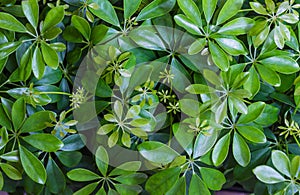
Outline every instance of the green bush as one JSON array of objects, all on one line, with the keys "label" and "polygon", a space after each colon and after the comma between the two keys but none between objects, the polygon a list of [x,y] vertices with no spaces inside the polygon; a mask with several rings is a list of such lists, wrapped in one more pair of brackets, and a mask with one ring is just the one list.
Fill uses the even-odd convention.
[{"label": "green bush", "polygon": [[22,0],[1,0],[0,5],[0,137],[0,189],[13,194],[99,194],[120,195],[143,194],[166,195],[180,194],[203,195],[240,185],[245,191],[260,195],[271,194],[298,194],[300,190],[300,107],[299,49],[300,31],[299,13],[300,1],[296,0],[272,1],[224,0],[61,0],[54,1]]}]

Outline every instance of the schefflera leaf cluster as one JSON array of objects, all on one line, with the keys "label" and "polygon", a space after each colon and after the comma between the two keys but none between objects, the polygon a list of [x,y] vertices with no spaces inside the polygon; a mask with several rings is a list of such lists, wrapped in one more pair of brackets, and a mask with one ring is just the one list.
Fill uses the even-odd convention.
[{"label": "schefflera leaf cluster", "polygon": [[[45,194],[194,194],[210,194],[237,184],[245,191],[260,195],[271,194],[298,194],[300,187],[299,171],[300,167],[299,154],[300,139],[299,117],[300,93],[299,80],[300,32],[299,14],[300,2],[296,0],[273,1],[229,0],[68,0],[46,1],[40,0],[4,0],[0,4],[0,189],[12,193]],[[75,124],[88,122],[96,116],[101,124],[93,134],[95,146],[91,153],[85,145],[87,140],[82,131],[90,128],[76,130]],[[134,150],[142,159],[111,165],[114,160],[109,151],[115,147],[122,147],[127,150]],[[80,87],[72,91],[79,68],[86,55],[90,55],[93,66],[88,66],[86,75],[80,82]],[[87,114],[76,116],[76,111],[89,114],[91,103],[95,107],[97,116]],[[93,78],[98,78],[96,90],[89,88]]]}]

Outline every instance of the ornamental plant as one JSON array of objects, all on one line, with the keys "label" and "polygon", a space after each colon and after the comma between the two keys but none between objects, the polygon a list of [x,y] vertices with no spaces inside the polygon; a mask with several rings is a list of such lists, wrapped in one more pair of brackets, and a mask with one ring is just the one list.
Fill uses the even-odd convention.
[{"label": "ornamental plant", "polygon": [[295,0],[51,0],[1,0],[0,8],[0,190],[13,194],[70,194],[85,195],[89,194],[130,195],[138,194],[169,195],[179,194],[210,195],[217,191],[238,189],[250,194],[261,195],[291,195],[300,193],[300,94],[299,57],[300,26],[299,17],[300,1]]}]

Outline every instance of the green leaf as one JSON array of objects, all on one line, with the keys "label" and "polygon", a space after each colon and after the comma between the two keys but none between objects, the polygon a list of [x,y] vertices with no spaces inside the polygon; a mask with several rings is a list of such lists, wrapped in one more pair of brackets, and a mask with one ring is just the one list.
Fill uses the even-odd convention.
[{"label": "green leaf", "polygon": [[189,194],[198,195],[209,195],[211,194],[207,187],[203,181],[199,176],[194,173],[191,178],[189,189]]},{"label": "green leaf", "polygon": [[186,91],[192,94],[205,94],[214,93],[215,91],[216,90],[206,85],[202,84],[192,84],[186,88]]},{"label": "green leaf", "polygon": [[191,55],[197,54],[198,53],[201,51],[202,51],[206,44],[206,39],[204,38],[200,38],[196,40],[195,40],[191,45],[188,50],[188,54]]},{"label": "green leaf", "polygon": [[193,0],[177,0],[178,5],[183,12],[193,23],[199,27],[203,26],[202,25],[201,14],[196,4]]},{"label": "green leaf", "polygon": [[240,35],[248,33],[250,29],[254,26],[254,20],[250,18],[244,17],[239,17],[227,23],[221,27],[218,31],[218,33],[228,35]]},{"label": "green leaf", "polygon": [[49,134],[41,133],[37,134],[34,134],[23,137],[23,140],[30,144],[36,148],[46,152],[54,152],[58,150],[63,147],[63,142],[59,139],[53,135]]},{"label": "green leaf", "polygon": [[203,133],[198,134],[197,138],[196,138],[194,146],[193,155],[194,158],[199,158],[197,157],[203,156],[209,152],[216,142],[218,137],[218,136],[217,132],[213,129],[212,129],[206,133],[208,133],[208,135],[204,135]]},{"label": "green leaf", "polygon": [[80,152],[76,151],[59,151],[55,153],[62,164],[66,166],[67,167],[73,167],[77,165],[80,161],[82,157],[82,154]]},{"label": "green leaf", "polygon": [[101,177],[95,173],[89,170],[81,168],[77,168],[72,170],[67,173],[68,178],[69,178],[74,181],[81,181],[79,182],[86,181],[91,181],[100,179]]},{"label": "green leaf", "polygon": [[186,190],[186,182],[185,177],[180,177],[170,190],[165,194],[168,195],[180,195],[185,194]]},{"label": "green leaf", "polygon": [[47,175],[48,177],[46,183],[46,185],[52,193],[57,194],[64,191],[66,184],[65,176],[64,175],[58,166],[52,158],[49,158],[46,168]]},{"label": "green leaf", "polygon": [[88,22],[83,18],[79,16],[75,15],[73,15],[71,19],[71,21],[75,28],[83,35],[86,40],[89,40],[91,35],[91,28]]},{"label": "green leaf", "polygon": [[[245,138],[250,141],[256,143],[265,143],[266,141],[266,137],[263,132],[263,131],[253,126],[237,126],[237,129],[240,134]],[[249,113],[251,113],[250,111]]]},{"label": "green leaf", "polygon": [[43,42],[41,44],[41,50],[44,61],[48,66],[54,69],[58,69],[57,68],[59,64],[59,61],[58,56],[55,50],[50,47],[47,43]]},{"label": "green leaf", "polygon": [[147,175],[142,173],[133,173],[131,174],[121,175],[116,177],[115,180],[123,184],[132,185],[140,184],[144,182],[147,179]]},{"label": "green leaf", "polygon": [[223,71],[227,71],[229,68],[229,61],[227,56],[223,50],[216,44],[210,41],[209,42],[209,49],[213,62]]},{"label": "green leaf", "polygon": [[34,75],[37,79],[41,79],[43,77],[45,69],[45,65],[44,63],[42,54],[39,48],[37,47],[36,47],[33,54],[32,59],[32,70],[34,74]]},{"label": "green leaf", "polygon": [[207,23],[209,23],[215,11],[218,1],[219,0],[203,0],[202,2],[202,6],[204,13]]},{"label": "green leaf", "polygon": [[262,79],[268,83],[276,87],[280,86],[281,82],[279,75],[273,70],[271,70],[271,69],[259,64],[254,65],[256,66],[257,70],[259,73]]},{"label": "green leaf", "polygon": [[95,0],[91,1],[91,0],[88,2],[96,4],[97,6],[93,8],[90,6],[89,5],[89,10],[95,15],[101,19],[115,26],[120,26],[120,24],[116,13],[111,3],[107,0]]},{"label": "green leaf", "polygon": [[119,131],[116,131],[112,133],[109,137],[108,141],[108,145],[110,148],[116,145],[117,142],[119,138]]},{"label": "green leaf", "polygon": [[229,101],[233,104],[234,108],[236,108],[239,112],[243,114],[247,114],[248,113],[247,106],[243,101],[242,99],[236,97],[231,95],[229,98]]},{"label": "green leaf", "polygon": [[273,150],[275,151],[272,151],[272,155],[271,156],[272,162],[276,169],[283,174],[289,177],[291,177],[291,164],[289,159],[287,155],[281,151],[277,150]]},{"label": "green leaf", "polygon": [[45,184],[46,182],[47,176],[46,171],[41,161],[34,155],[24,147],[20,145],[19,146],[19,150],[21,163],[26,173],[31,179],[37,183],[41,184]]},{"label": "green leaf", "polygon": [[228,154],[230,141],[230,133],[228,133],[225,135],[219,140],[218,141],[215,146],[212,153],[212,160],[215,166],[218,166],[222,164],[226,158]]},{"label": "green leaf", "polygon": [[83,42],[83,38],[80,32],[73,26],[67,26],[64,30],[62,35],[65,40],[70,42],[77,43],[81,43]]},{"label": "green leaf", "polygon": [[271,167],[264,165],[260,165],[262,166],[259,166],[254,169],[253,168],[253,172],[259,180],[265,183],[270,184],[274,184],[286,181],[286,179],[279,173]]},{"label": "green leaf", "polygon": [[140,11],[140,12],[136,19],[138,21],[150,19],[161,16],[168,13],[168,12],[172,10],[176,3],[176,0],[154,0]]},{"label": "green leaf", "polygon": [[272,124],[277,121],[278,121],[278,117],[279,109],[277,107],[267,104],[266,105],[266,106],[262,114],[256,119],[255,118],[255,122],[261,125],[268,126]]},{"label": "green leaf", "polygon": [[240,165],[244,167],[246,167],[249,163],[251,159],[251,156],[249,148],[247,144],[241,136],[236,132],[234,133],[233,142],[233,155],[235,159],[238,163]]},{"label": "green leaf", "polygon": [[102,174],[104,176],[106,176],[108,168],[109,158],[108,154],[107,153],[107,152],[103,146],[99,146],[97,150],[95,155],[96,161],[97,166],[99,170]]},{"label": "green leaf", "polygon": [[141,155],[148,160],[152,162],[163,164],[167,164],[171,162],[175,159],[175,157],[179,156],[179,154],[171,148],[168,146],[162,143],[154,141],[146,141],[148,142],[144,142],[138,146],[138,149]]},{"label": "green leaf", "polygon": [[54,113],[50,111],[41,111],[33,114],[28,118],[25,121],[23,125],[20,130],[20,132],[24,133],[31,132],[39,131],[47,127],[47,123],[51,123],[51,117],[50,115],[54,116]]},{"label": "green leaf", "polygon": [[2,190],[4,185],[4,180],[2,172],[0,172],[0,190]]},{"label": "green leaf", "polygon": [[253,121],[261,115],[265,108],[266,104],[263,102],[256,102],[249,105],[248,110],[248,114],[242,114],[239,119],[238,122],[240,124],[244,124],[249,123]]},{"label": "green leaf", "polygon": [[227,0],[221,10],[218,16],[217,21],[217,25],[219,25],[223,23],[234,16],[235,15],[236,15],[241,8],[244,0]]},{"label": "green leaf", "polygon": [[135,172],[139,170],[141,166],[141,162],[139,161],[129,161],[131,162],[126,162],[120,165],[114,169],[109,173],[109,176],[124,175]]},{"label": "green leaf", "polygon": [[218,105],[217,109],[216,107],[215,116],[216,122],[220,124],[221,123],[222,123],[227,116],[227,108],[228,104],[226,100],[224,101],[223,101],[219,104]]},{"label": "green leaf", "polygon": [[25,118],[26,114],[26,110],[24,98],[20,98],[13,104],[12,111],[12,121],[14,128],[15,131],[17,131],[21,126]]},{"label": "green leaf", "polygon": [[165,46],[163,42],[159,36],[154,32],[153,31],[152,27],[146,26],[142,26],[130,32],[129,37],[136,43],[140,46],[147,49],[156,50],[165,50]]},{"label": "green leaf", "polygon": [[244,84],[243,86],[247,91],[251,92],[252,96],[251,94],[251,99],[259,92],[260,88],[260,81],[259,76],[254,66],[252,66],[249,71],[249,76],[247,80]]},{"label": "green leaf", "polygon": [[19,155],[18,150],[13,150],[13,151],[5,153],[5,154],[0,155],[0,158],[10,162],[19,162]]},{"label": "green leaf", "polygon": [[257,13],[263,15],[268,15],[268,13],[264,7],[263,6],[263,5],[258,2],[251,2],[249,3],[251,8]]},{"label": "green leaf", "polygon": [[2,12],[0,12],[0,28],[11,31],[19,32],[23,33],[28,31],[27,30],[26,27],[13,16],[10,14]]},{"label": "green leaf", "polygon": [[223,185],[225,184],[226,180],[225,176],[218,170],[210,168],[202,167],[200,169],[200,173],[202,177],[204,182],[207,186],[209,189],[214,190],[221,190]]},{"label": "green leaf", "polygon": [[[15,42],[9,42],[0,44],[0,60],[2,60],[9,56],[10,54],[14,52],[21,46],[22,42],[21,41],[17,41]],[[1,15],[1,11],[0,13]]]},{"label": "green leaf", "polygon": [[15,180],[20,180],[22,179],[22,175],[16,168],[9,164],[7,164],[1,163],[0,166],[3,171],[10,179]]},{"label": "green leaf", "polygon": [[28,0],[26,1],[22,1],[22,8],[23,12],[27,19],[34,28],[36,29],[38,25],[39,17],[39,8],[37,0]]},{"label": "green leaf", "polygon": [[242,42],[237,39],[234,37],[227,37],[221,36],[223,37],[217,37],[213,39],[218,43],[221,48],[225,50],[225,51],[231,55],[237,56],[238,55],[246,55],[248,53],[245,48],[245,47]]},{"label": "green leaf", "polygon": [[[8,135],[8,131],[7,131],[6,127],[2,127],[0,130],[0,138],[1,136],[0,145],[0,149],[4,148],[9,141]],[[1,155],[0,157],[1,159]]]},{"label": "green leaf", "polygon": [[261,63],[265,66],[277,72],[279,72],[285,74],[291,74],[299,71],[299,66],[297,62],[293,59],[287,56],[283,56],[283,55],[281,56],[273,56],[260,60]]},{"label": "green leaf", "polygon": [[253,42],[254,46],[254,47],[258,48],[267,38],[269,34],[270,30],[270,26],[265,27],[256,37],[255,37]]},{"label": "green leaf", "polygon": [[128,0],[123,0],[124,4],[124,17],[125,19],[129,19],[138,9],[142,1],[143,0],[134,0],[136,1]]},{"label": "green leaf", "polygon": [[188,132],[188,125],[180,123],[176,123],[172,125],[172,129],[175,137],[176,139],[186,152],[190,155],[192,154],[193,150],[193,144],[194,134]]},{"label": "green leaf", "polygon": [[190,33],[196,35],[200,35],[202,34],[199,28],[188,18],[184,15],[183,14],[179,14],[175,16],[174,19],[177,25],[181,26],[182,27]]},{"label": "green leaf", "polygon": [[284,14],[278,17],[279,18],[284,21],[288,23],[293,24],[297,23],[299,20],[299,16],[295,15],[297,14],[291,13],[286,13],[288,14]]},{"label": "green leaf", "polygon": [[91,194],[96,188],[99,184],[98,182],[94,182],[96,183],[92,183],[87,185],[74,193],[72,194],[75,195],[82,195]]},{"label": "green leaf", "polygon": [[153,175],[148,179],[146,183],[145,188],[150,194],[164,194],[175,184],[178,179],[180,172],[181,169],[178,167],[173,167],[175,168],[170,168],[159,172]]},{"label": "green leaf", "polygon": [[47,40],[52,40],[56,38],[61,34],[62,30],[58,27],[53,27],[55,28],[51,28],[45,32],[43,37]]},{"label": "green leaf", "polygon": [[116,128],[116,125],[114,124],[106,124],[104,125],[103,125],[98,129],[97,134],[101,135],[105,135],[112,131],[112,130]]},{"label": "green leaf", "polygon": [[64,7],[62,6],[59,6],[52,8],[47,14],[43,23],[42,29],[42,33],[46,32],[47,30],[55,26],[61,22],[63,20],[64,16]]},{"label": "green leaf", "polygon": [[291,166],[291,173],[293,177],[298,178],[299,178],[300,174],[300,156],[296,156],[292,159]]}]

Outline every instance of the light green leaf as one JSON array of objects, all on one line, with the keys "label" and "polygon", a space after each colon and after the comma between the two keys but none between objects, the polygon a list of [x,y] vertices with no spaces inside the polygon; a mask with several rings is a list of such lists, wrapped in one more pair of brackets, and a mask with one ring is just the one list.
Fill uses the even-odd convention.
[{"label": "light green leaf", "polygon": [[27,19],[34,28],[36,29],[38,25],[39,17],[39,8],[37,0],[28,0],[26,1],[22,1],[22,8],[23,12]]},{"label": "light green leaf", "polygon": [[226,158],[228,154],[230,141],[230,133],[228,133],[225,135],[219,140],[218,141],[215,146],[212,153],[212,160],[215,166],[218,166],[222,164]]},{"label": "light green leaf", "polygon": [[77,168],[72,170],[67,173],[68,178],[69,178],[74,181],[91,181],[100,179],[101,177],[95,173],[89,170],[81,168]]},{"label": "light green leaf", "polygon": [[289,177],[291,177],[291,164],[289,159],[287,155],[281,151],[277,150],[273,150],[275,151],[272,151],[272,155],[271,156],[272,162],[276,169],[283,174]]},{"label": "light green leaf", "polygon": [[186,91],[192,94],[205,94],[214,93],[215,91],[216,90],[206,85],[202,84],[192,84],[186,88]]},{"label": "light green leaf", "polygon": [[229,68],[229,60],[225,52],[216,44],[210,41],[209,42],[209,49],[213,62],[223,71],[227,71]]},{"label": "light green leaf", "polygon": [[19,171],[19,170],[12,166],[12,165],[5,163],[6,164],[2,163],[1,162],[0,166],[2,170],[10,179],[15,180],[20,180],[22,179],[22,175]]},{"label": "light green leaf", "polygon": [[77,191],[72,194],[75,195],[84,195],[91,194],[96,188],[99,184],[97,183],[99,182],[95,182],[90,184],[89,184]]},{"label": "light green leaf", "polygon": [[250,2],[250,4],[249,2],[250,6],[253,10],[254,11],[259,14],[264,15],[268,15],[268,13],[264,7],[263,6],[263,5],[258,2]]},{"label": "light green leaf", "polygon": [[63,20],[64,16],[64,7],[62,6],[58,6],[53,8],[52,8],[47,14],[43,23],[42,30],[43,33],[47,31],[49,29],[55,26]]},{"label": "light green leaf", "polygon": [[284,14],[278,17],[279,18],[288,23],[293,24],[297,23],[299,20],[299,16],[293,13],[286,13],[288,14]]},{"label": "light green leaf", "polygon": [[53,135],[51,134],[40,133],[38,134],[32,134],[22,138],[25,141],[34,147],[46,152],[55,152],[61,148],[62,148],[64,144],[63,143],[62,141]]},{"label": "light green leaf", "polygon": [[138,146],[138,149],[141,155],[148,160],[152,162],[163,164],[167,164],[171,162],[175,159],[175,157],[179,156],[179,154],[171,148],[168,146],[162,143],[154,141],[146,141],[148,142],[144,142]]},{"label": "light green leaf", "polygon": [[26,27],[13,16],[12,15],[8,13],[0,12],[0,28],[11,31],[19,32],[23,33],[28,31],[27,30]]},{"label": "light green leaf", "polygon": [[269,34],[270,30],[270,26],[268,26],[262,30],[255,38],[253,42],[254,46],[254,47],[258,48],[267,38]]},{"label": "light green leaf", "polygon": [[193,0],[177,0],[178,5],[183,12],[193,23],[199,27],[202,26],[201,15],[201,14],[196,4]]},{"label": "light green leaf", "polygon": [[241,8],[243,4],[244,0],[227,0],[221,10],[218,16],[217,21],[217,25],[219,25],[223,23],[234,16],[235,15],[236,15]]},{"label": "light green leaf", "polygon": [[45,184],[46,182],[47,176],[45,168],[40,160],[23,146],[19,145],[19,150],[21,163],[27,175],[34,181],[40,184]]},{"label": "light green leaf", "polygon": [[286,179],[279,173],[271,167],[264,165],[260,165],[262,166],[259,166],[254,169],[253,168],[253,172],[259,180],[265,183],[270,184],[274,184],[286,181]]},{"label": "light green leaf", "polygon": [[109,176],[123,175],[127,175],[127,174],[135,172],[139,170],[141,166],[141,162],[139,161],[129,161],[131,162],[126,162],[118,166],[109,173]]},{"label": "light green leaf", "polygon": [[142,1],[143,0],[134,0],[136,1],[128,0],[123,0],[124,6],[124,17],[125,19],[129,19],[138,9]]},{"label": "light green leaf", "polygon": [[172,10],[176,3],[176,0],[154,0],[144,8],[142,9],[136,19],[138,21],[150,19],[161,16],[168,13],[168,12]]},{"label": "light green leaf", "polygon": [[250,18],[244,17],[239,17],[223,25],[218,31],[218,33],[228,35],[240,35],[248,33],[250,29],[254,26],[254,20]]},{"label": "light green leaf", "polygon": [[203,0],[202,2],[202,6],[204,13],[207,23],[209,23],[215,11],[218,1],[219,0]]},{"label": "light green leaf", "polygon": [[116,126],[115,124],[106,124],[104,125],[103,125],[98,129],[97,134],[101,135],[105,135],[112,131]]},{"label": "light green leaf", "polygon": [[291,166],[291,173],[293,177],[298,178],[299,178],[300,174],[300,156],[296,156],[292,159]]},{"label": "light green leaf", "polygon": [[101,19],[115,26],[120,26],[120,24],[116,13],[111,3],[107,0],[93,0],[88,1],[91,3],[95,3],[97,5],[97,9],[96,7],[91,8],[91,6],[89,6],[89,10],[95,15]]},{"label": "light green leaf", "polygon": [[206,39],[204,38],[200,38],[196,40],[191,44],[191,45],[188,50],[188,54],[191,55],[197,54],[198,53],[202,51],[206,44]]},{"label": "light green leaf", "polygon": [[238,164],[244,167],[245,167],[249,164],[251,157],[250,151],[248,146],[247,144],[241,136],[236,132],[234,133],[233,142],[233,155]]}]

